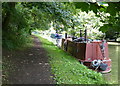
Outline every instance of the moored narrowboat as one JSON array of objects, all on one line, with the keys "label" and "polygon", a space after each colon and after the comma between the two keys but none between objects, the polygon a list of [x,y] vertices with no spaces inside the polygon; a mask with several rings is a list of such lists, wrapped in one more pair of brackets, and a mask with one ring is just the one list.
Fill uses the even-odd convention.
[{"label": "moored narrowboat", "polygon": [[66,37],[62,39],[62,44],[61,48],[65,51],[69,53],[73,56],[80,61],[80,63],[88,67],[89,68],[102,73],[107,73],[111,71],[111,58],[110,60],[108,53],[109,55],[108,50],[108,43],[104,40],[91,40],[93,41],[88,40],[85,38],[80,37],[79,39],[69,38],[66,35]]}]

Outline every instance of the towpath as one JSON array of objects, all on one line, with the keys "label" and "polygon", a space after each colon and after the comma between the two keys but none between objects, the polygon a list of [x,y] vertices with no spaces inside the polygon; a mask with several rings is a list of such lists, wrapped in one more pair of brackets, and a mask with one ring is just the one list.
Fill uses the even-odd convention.
[{"label": "towpath", "polygon": [[[53,75],[52,76],[50,67],[49,63],[47,55],[46,57],[46,52],[41,46],[41,44],[38,38],[34,36],[33,35],[34,41],[34,46],[23,51],[18,50],[20,51],[9,52],[11,51],[7,52],[3,51],[3,58],[6,58],[10,61],[11,65],[15,65],[15,67],[14,71],[8,70],[3,70],[3,75],[4,73],[5,72],[9,72],[9,77],[6,79],[3,79],[3,84],[55,84],[55,81],[52,79]],[[3,77],[4,78],[4,74]],[[4,63],[4,60],[3,61]]]}]

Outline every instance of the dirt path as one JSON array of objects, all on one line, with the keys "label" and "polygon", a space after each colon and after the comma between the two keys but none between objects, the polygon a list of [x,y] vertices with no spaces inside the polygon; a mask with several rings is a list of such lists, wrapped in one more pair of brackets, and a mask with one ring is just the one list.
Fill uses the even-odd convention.
[{"label": "dirt path", "polygon": [[[33,36],[34,40],[34,45],[33,47],[28,49],[24,51],[22,51],[8,52],[6,55],[6,52],[3,52],[3,58],[6,57],[11,61],[11,63],[16,65],[16,67],[13,73],[10,73],[11,71],[10,72],[9,70],[10,75],[8,79],[9,83],[7,84],[55,84],[55,82],[51,77],[52,75],[50,71],[50,66],[48,62],[48,57],[46,56],[46,52],[41,46],[41,44],[38,38]],[[3,82],[4,84],[4,81]]]}]

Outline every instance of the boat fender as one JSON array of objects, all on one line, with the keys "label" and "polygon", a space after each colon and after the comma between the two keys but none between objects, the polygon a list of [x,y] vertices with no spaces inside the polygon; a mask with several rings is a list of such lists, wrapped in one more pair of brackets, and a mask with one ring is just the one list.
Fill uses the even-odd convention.
[{"label": "boat fender", "polygon": [[107,69],[108,65],[104,63],[101,63],[100,66],[100,70],[105,71]]},{"label": "boat fender", "polygon": [[99,62],[98,60],[93,60],[92,63],[93,68],[94,67],[98,67],[100,63]]}]

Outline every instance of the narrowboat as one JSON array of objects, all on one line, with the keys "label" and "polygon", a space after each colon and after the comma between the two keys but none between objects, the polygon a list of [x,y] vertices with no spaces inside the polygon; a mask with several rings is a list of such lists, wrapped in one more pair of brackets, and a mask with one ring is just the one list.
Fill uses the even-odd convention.
[{"label": "narrowboat", "polygon": [[76,37],[70,38],[72,37],[67,37],[67,33],[65,34],[65,38],[62,38],[61,48],[65,51],[69,53],[77,59],[82,64],[93,70],[103,73],[107,73],[111,71],[111,59],[109,57],[108,47],[108,43],[104,40],[98,40],[100,41],[96,40],[97,41],[93,40],[88,40],[86,37],[86,33],[87,33],[85,30],[85,37],[81,37],[81,36],[80,34],[80,38],[74,38]]}]

